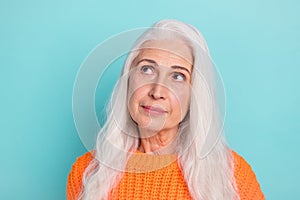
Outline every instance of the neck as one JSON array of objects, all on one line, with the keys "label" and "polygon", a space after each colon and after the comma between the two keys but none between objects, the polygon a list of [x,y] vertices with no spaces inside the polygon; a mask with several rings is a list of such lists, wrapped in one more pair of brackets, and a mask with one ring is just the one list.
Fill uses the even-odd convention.
[{"label": "neck", "polygon": [[[139,129],[140,135],[141,136],[145,136],[140,138],[140,140],[139,151],[150,154],[171,154],[175,153],[177,142],[176,138],[178,134],[178,127],[174,127],[174,128],[166,130],[162,130],[158,132],[155,132],[143,129]],[[148,137],[144,137],[146,136],[150,136]]]}]

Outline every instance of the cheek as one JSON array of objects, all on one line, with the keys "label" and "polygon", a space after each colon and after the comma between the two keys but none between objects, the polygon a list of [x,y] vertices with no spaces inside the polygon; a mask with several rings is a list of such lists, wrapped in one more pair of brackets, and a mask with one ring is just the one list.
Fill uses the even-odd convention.
[{"label": "cheek", "polygon": [[135,73],[134,72],[130,78],[129,77],[128,94],[128,105],[135,104],[139,103],[144,97],[148,95],[148,91],[150,90],[150,85],[148,81],[146,80],[145,80],[137,74]]},{"label": "cheek", "polygon": [[146,83],[144,83],[145,81],[139,76],[135,73],[134,73],[130,76],[129,81],[128,90],[128,94],[129,98],[133,96],[133,95],[137,96],[141,96],[142,91],[139,90],[144,87]]},{"label": "cheek", "polygon": [[176,112],[177,115],[184,115],[180,117],[184,117],[186,113],[189,108],[190,97],[190,93],[188,89],[184,89],[176,92],[176,95],[173,95],[172,100],[172,107],[175,109],[172,111]]},{"label": "cheek", "polygon": [[142,101],[142,100],[147,94],[147,88],[145,87],[141,87],[137,88],[131,88],[131,90],[129,90],[128,97],[128,101],[127,106],[128,104],[128,109],[131,115],[133,115],[137,112],[139,105]]}]

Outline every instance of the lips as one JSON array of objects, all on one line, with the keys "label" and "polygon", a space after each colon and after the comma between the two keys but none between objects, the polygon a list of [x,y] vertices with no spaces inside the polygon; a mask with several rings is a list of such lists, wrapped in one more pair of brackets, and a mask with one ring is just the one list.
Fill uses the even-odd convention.
[{"label": "lips", "polygon": [[159,107],[144,105],[140,106],[142,107],[144,111],[150,114],[157,115],[162,115],[167,113],[167,111]]}]

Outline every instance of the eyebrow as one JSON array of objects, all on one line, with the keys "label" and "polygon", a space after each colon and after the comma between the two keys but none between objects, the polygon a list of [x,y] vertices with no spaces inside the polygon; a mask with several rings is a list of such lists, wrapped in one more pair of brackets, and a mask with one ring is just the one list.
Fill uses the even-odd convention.
[{"label": "eyebrow", "polygon": [[189,75],[191,75],[190,71],[186,68],[181,66],[175,65],[173,66],[171,66],[171,68],[176,69],[180,69],[185,71],[188,72]]},{"label": "eyebrow", "polygon": [[[176,69],[180,69],[185,71],[189,73],[190,76],[191,74],[191,72],[186,68],[178,65],[175,65],[171,66],[171,68]],[[150,59],[141,59],[141,60],[137,62],[137,65],[142,62],[144,61],[158,65],[154,60]]]},{"label": "eyebrow", "polygon": [[148,59],[143,59],[139,61],[138,60],[137,65],[142,62],[145,61],[152,63],[157,65],[157,64],[154,60]]}]

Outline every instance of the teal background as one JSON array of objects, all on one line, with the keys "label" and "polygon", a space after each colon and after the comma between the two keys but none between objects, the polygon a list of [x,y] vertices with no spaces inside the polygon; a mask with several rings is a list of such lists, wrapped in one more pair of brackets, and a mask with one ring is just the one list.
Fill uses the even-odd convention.
[{"label": "teal background", "polygon": [[[212,56],[222,75],[226,90],[227,100],[226,135],[232,148],[243,156],[251,165],[256,174],[267,199],[279,200],[284,199],[300,199],[299,185],[300,175],[299,143],[300,139],[300,95],[299,90],[300,58],[300,33],[299,16],[300,2],[295,0],[277,1],[266,0],[240,1],[236,0],[220,1],[215,0],[207,1],[154,1],[71,1],[4,0],[0,2],[0,129],[1,136],[0,145],[1,158],[0,171],[0,199],[65,199],[65,190],[67,175],[75,159],[86,151],[77,134],[72,115],[72,92],[75,79],[81,63],[95,46],[112,35],[133,28],[149,26],[157,20],[165,18],[175,18],[196,26],[204,35],[209,45]],[[105,102],[106,93],[99,101]]]}]

